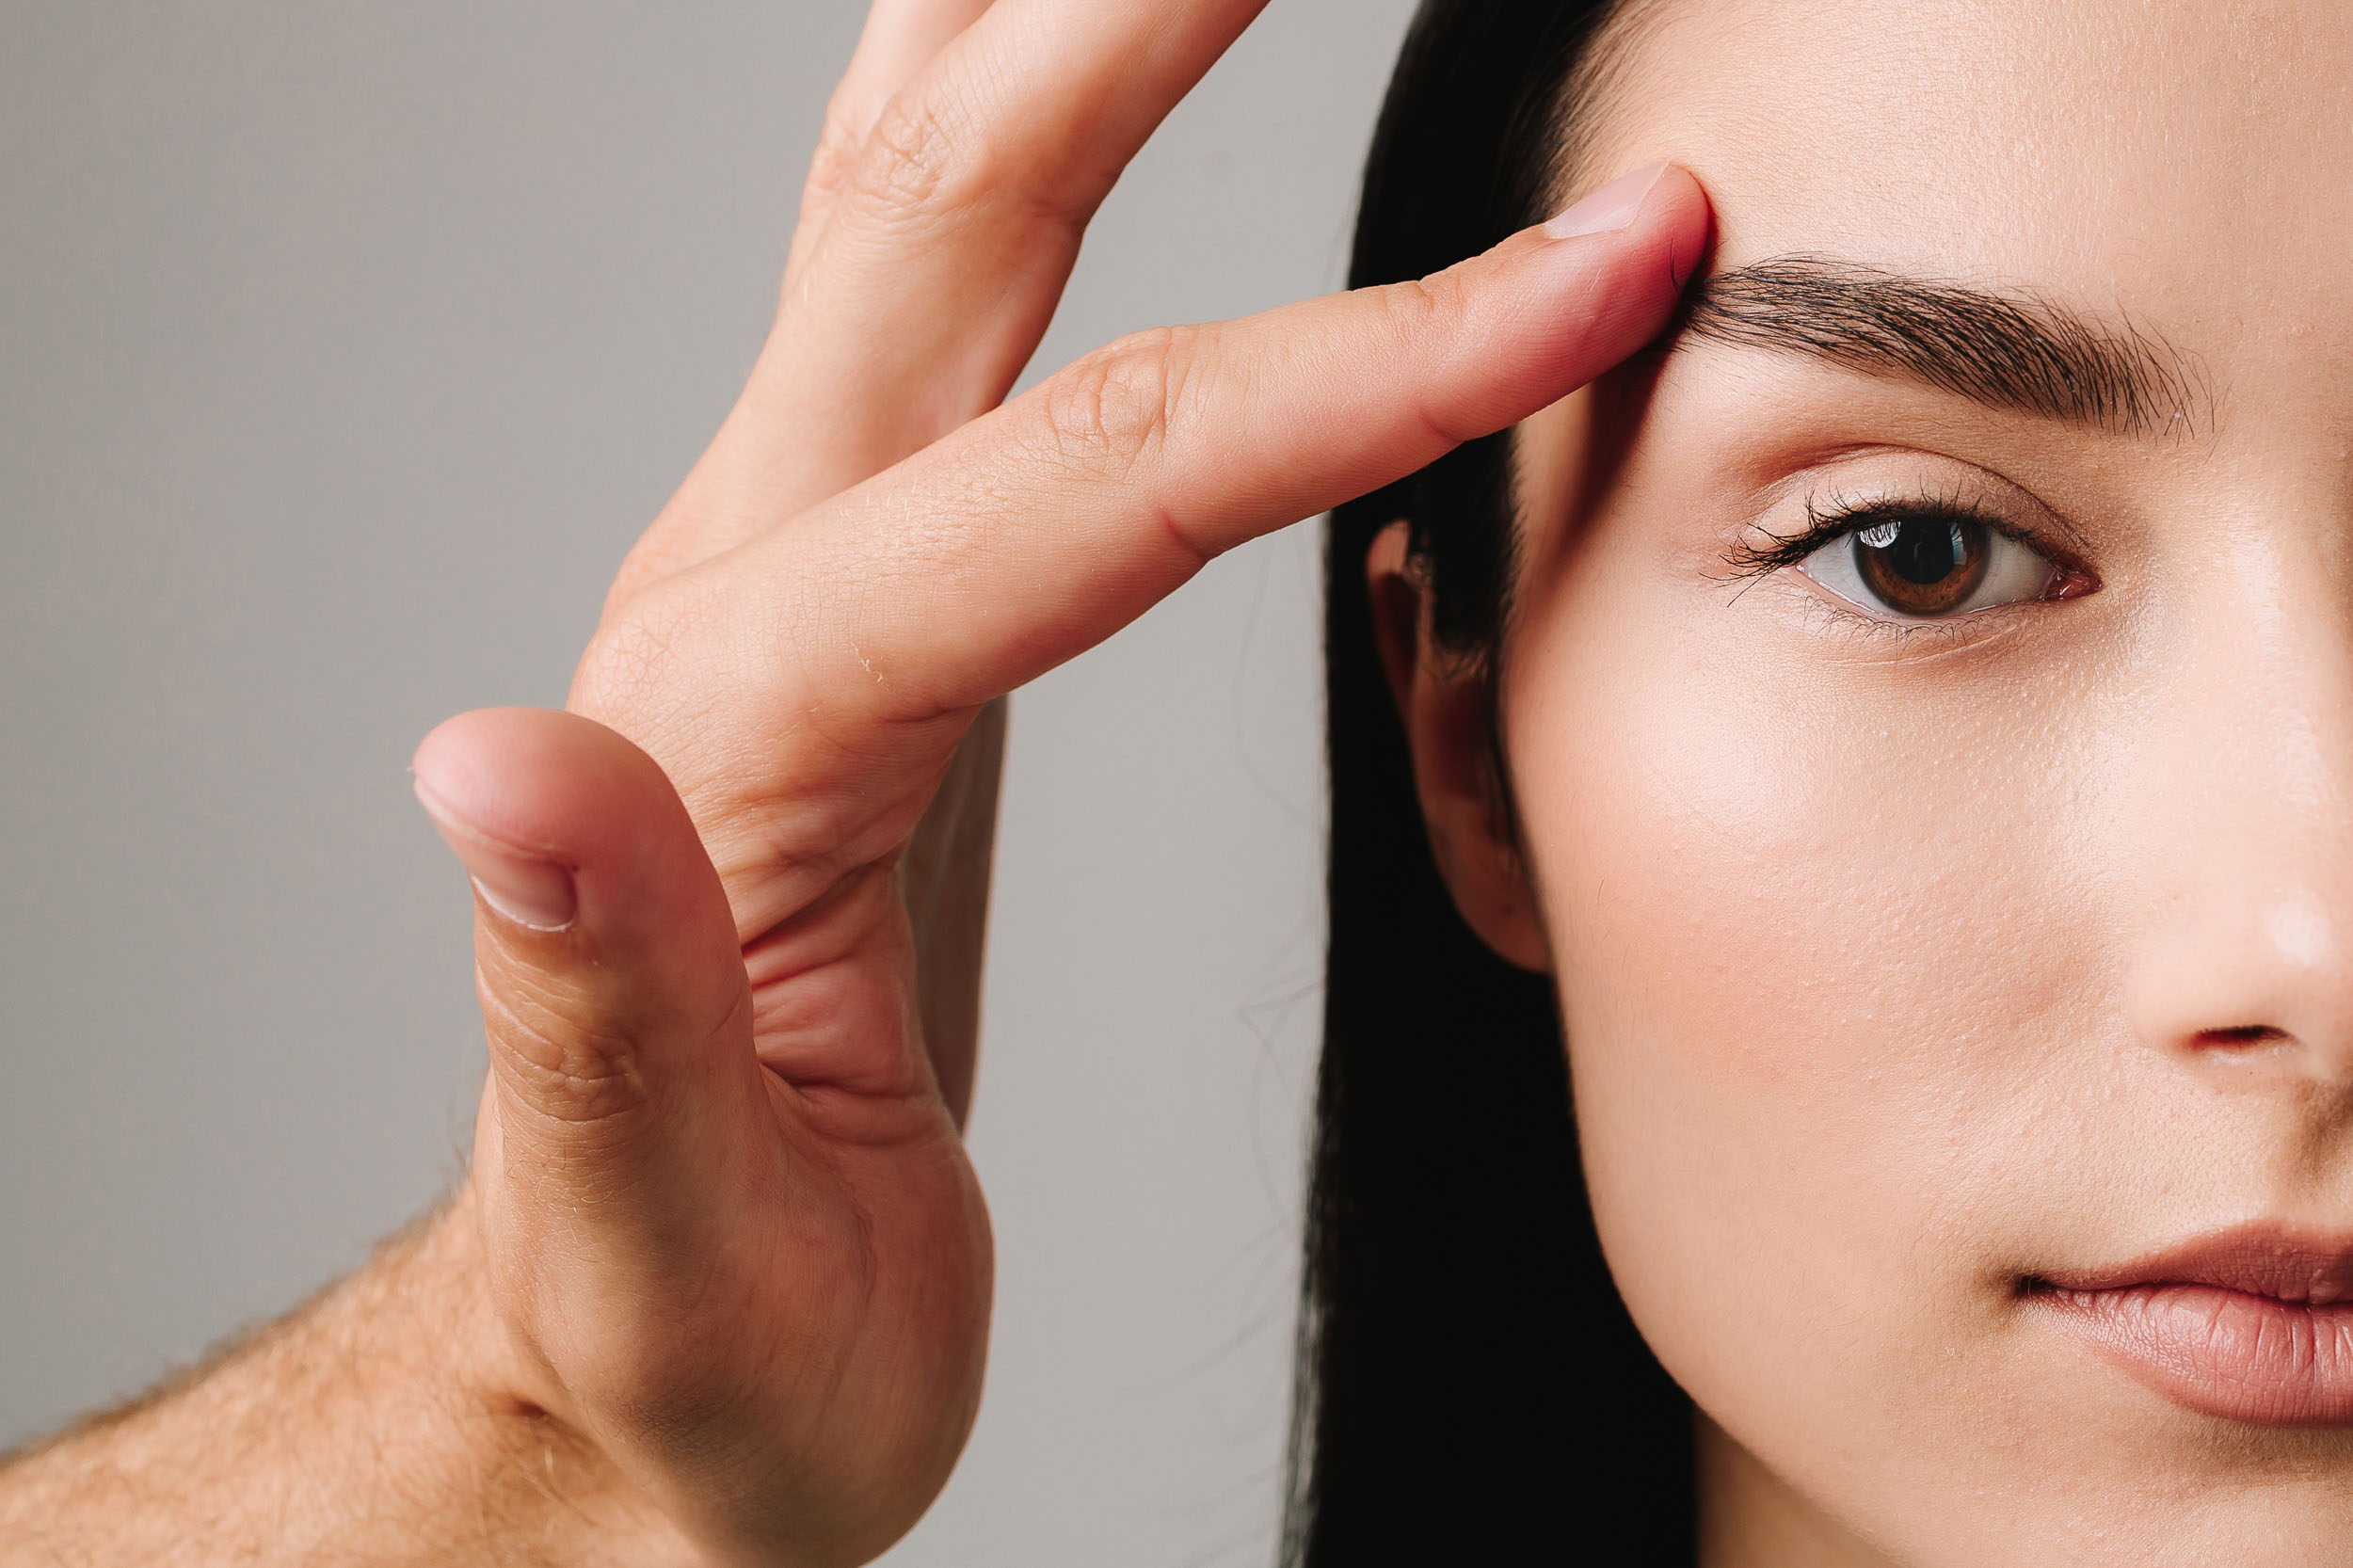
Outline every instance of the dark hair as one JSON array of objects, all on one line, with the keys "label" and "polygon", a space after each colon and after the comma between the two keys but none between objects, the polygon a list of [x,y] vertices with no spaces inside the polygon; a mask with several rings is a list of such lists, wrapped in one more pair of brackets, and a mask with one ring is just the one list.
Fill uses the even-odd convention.
[{"label": "dark hair", "polygon": [[[1689,1564],[1695,1554],[1690,1406],[1640,1338],[1614,1287],[1597,1243],[1578,1159],[1557,1001],[1549,979],[1514,969],[1462,922],[1432,860],[1401,723],[1376,658],[1363,567],[1373,536],[1402,516],[1432,587],[1439,640],[1493,671],[1509,606],[1515,537],[1509,432],[1467,444],[1409,479],[1337,509],[1329,526],[1325,585],[1331,821],[1325,1017],[1309,1195],[1285,1560],[1301,1568],[1576,1560]],[[1476,253],[1542,217],[1563,171],[1568,103],[1609,0],[1424,0],[1408,36],[1370,149],[1355,237],[1352,286],[1419,278]]]}]

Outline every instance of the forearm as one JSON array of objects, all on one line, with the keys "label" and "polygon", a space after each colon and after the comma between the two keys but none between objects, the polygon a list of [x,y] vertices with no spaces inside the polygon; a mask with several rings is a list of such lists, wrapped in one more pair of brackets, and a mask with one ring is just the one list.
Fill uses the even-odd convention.
[{"label": "forearm", "polygon": [[463,1200],[384,1245],[370,1264],[303,1308],[180,1383],[41,1444],[0,1466],[0,1560],[104,1568],[120,1563],[372,1565],[489,1562],[504,1564],[680,1561],[685,1555],[587,1443],[513,1396],[471,1208]]}]

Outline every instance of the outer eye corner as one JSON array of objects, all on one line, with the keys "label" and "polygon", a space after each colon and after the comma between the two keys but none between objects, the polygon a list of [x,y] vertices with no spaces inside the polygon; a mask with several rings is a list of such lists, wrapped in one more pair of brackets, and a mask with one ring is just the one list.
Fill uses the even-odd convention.
[{"label": "outer eye corner", "polygon": [[2044,597],[2049,601],[2070,600],[2086,597],[2100,590],[2103,585],[2101,579],[2088,568],[2069,562],[2053,562],[2053,568],[2057,580]]}]

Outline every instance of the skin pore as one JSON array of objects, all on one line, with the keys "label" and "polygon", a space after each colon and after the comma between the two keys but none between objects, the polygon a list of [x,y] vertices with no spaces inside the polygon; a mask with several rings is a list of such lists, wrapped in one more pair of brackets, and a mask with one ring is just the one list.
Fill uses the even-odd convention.
[{"label": "skin pore", "polygon": [[[1491,809],[1477,694],[1417,623],[1417,583],[1394,529],[1370,563],[1438,857],[1468,920],[1504,955],[1558,976],[1586,1169],[1604,1247],[1638,1325],[1701,1409],[1704,1560],[1718,1564],[2009,1561],[2295,1563],[2341,1560],[2353,1518],[2353,1428],[2230,1418],[2168,1398],[2059,1320],[2033,1282],[2103,1271],[2248,1224],[2343,1239],[2353,1221],[2353,285],[2333,264],[2353,241],[2341,171],[2353,162],[2353,41],[2331,6],[1679,0],[1619,19],[1577,174],[1674,158],[1710,190],[1719,228],[1692,330],[1520,428],[1523,558],[1497,699],[1519,843]],[[2023,593],[1942,618],[1903,621],[1855,595],[1856,529],[1896,518],[1964,519]],[[2089,355],[2036,363],[2031,331],[1968,367],[1970,312],[2021,320]],[[1790,542],[1845,513],[1860,520],[1810,556]],[[2119,382],[2086,381],[2105,346]]]}]

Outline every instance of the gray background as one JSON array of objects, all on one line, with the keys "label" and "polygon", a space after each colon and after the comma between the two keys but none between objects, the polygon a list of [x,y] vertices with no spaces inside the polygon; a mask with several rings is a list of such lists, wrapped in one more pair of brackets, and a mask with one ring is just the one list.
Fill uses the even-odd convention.
[{"label": "gray background", "polygon": [[[440,717],[486,703],[557,703],[612,568],[717,425],[759,344],[822,103],[856,34],[856,0],[718,0],[706,4],[0,0],[0,1446],[141,1385],[221,1336],[291,1305],[432,1200],[459,1166],[480,1068],[464,884],[408,795],[406,758]],[[1133,629],[1016,698],[973,1144],[999,1230],[1000,1283],[989,1393],[961,1471],[893,1563],[1263,1563],[1276,1513],[1320,940],[1314,536],[1302,528],[1237,552]],[[1360,155],[1408,0],[1276,0],[1105,206],[1038,368],[1141,325],[1237,314],[1338,285]]]}]

